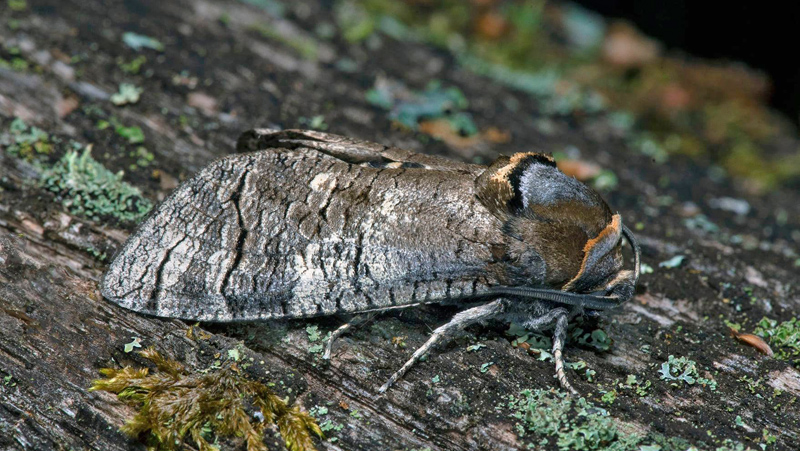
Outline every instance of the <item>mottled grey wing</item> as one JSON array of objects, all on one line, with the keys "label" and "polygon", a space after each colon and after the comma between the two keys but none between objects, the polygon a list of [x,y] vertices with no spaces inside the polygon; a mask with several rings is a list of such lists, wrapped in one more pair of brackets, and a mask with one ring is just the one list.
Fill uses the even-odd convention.
[{"label": "mottled grey wing", "polygon": [[209,321],[228,321],[300,317],[353,312],[469,296],[484,292],[494,283],[487,270],[492,245],[501,242],[498,221],[477,204],[474,194],[474,179],[470,174],[413,168],[379,168],[350,164],[314,149],[299,147],[234,155],[211,164],[175,190],[135,232],[112,263],[102,282],[102,295],[124,307],[152,315]]}]

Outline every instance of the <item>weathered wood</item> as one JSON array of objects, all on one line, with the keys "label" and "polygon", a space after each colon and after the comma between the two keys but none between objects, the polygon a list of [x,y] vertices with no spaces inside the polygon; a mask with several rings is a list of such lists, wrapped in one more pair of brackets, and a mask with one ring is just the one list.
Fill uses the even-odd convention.
[{"label": "weathered wood", "polygon": [[[0,35],[6,47],[13,46],[38,69],[21,72],[0,67],[0,109],[4,130],[15,116],[63,138],[94,145],[93,154],[110,169],[128,171],[125,177],[156,201],[175,187],[173,183],[218,157],[233,152],[238,133],[253,126],[304,127],[299,118],[323,114],[333,132],[422,151],[454,153],[442,142],[425,147],[409,133],[393,129],[383,113],[364,101],[364,91],[379,74],[420,84],[435,77],[459,85],[475,106],[472,112],[480,125],[500,124],[515,137],[509,144],[483,145],[460,154],[463,159],[531,149],[559,149],[570,143],[590,150],[619,176],[622,187],[609,195],[609,203],[633,223],[641,221],[644,259],[656,272],[643,277],[637,298],[600,323],[615,343],[605,354],[571,343],[566,348],[567,361],[583,361],[597,373],[593,383],[570,371],[576,389],[596,403],[630,374],[654,384],[643,398],[621,389],[609,412],[630,428],[682,438],[702,449],[712,449],[726,438],[758,448],[764,429],[779,440],[767,450],[797,449],[800,442],[800,373],[788,362],[770,359],[728,337],[724,321],[746,322],[749,328],[764,315],[785,321],[800,312],[797,269],[783,248],[797,245],[791,238],[769,241],[760,238],[766,222],[788,237],[799,227],[797,192],[778,192],[758,198],[698,176],[689,165],[653,166],[647,157],[628,153],[618,138],[591,136],[588,124],[564,125],[564,133],[546,137],[530,130],[533,100],[514,113],[503,106],[505,100],[528,98],[457,67],[446,55],[420,44],[389,41],[392,57],[338,40],[319,42],[314,59],[302,59],[291,46],[254,33],[253,25],[267,25],[297,39],[312,36],[313,24],[331,13],[324,5],[298,1],[287,18],[277,18],[242,1],[116,1],[32,0],[15,31],[0,23]],[[144,362],[122,348],[136,337],[195,369],[203,369],[235,346],[254,362],[248,371],[307,408],[328,406],[327,420],[344,427],[318,446],[330,450],[510,450],[525,447],[507,408],[508,396],[526,388],[556,388],[551,363],[540,361],[511,346],[503,324],[469,329],[468,336],[436,351],[381,397],[376,389],[455,309],[430,307],[384,315],[339,342],[330,363],[309,351],[308,324],[328,332],[340,324],[335,318],[271,324],[207,325],[211,338],[189,339],[185,322],[138,316],[101,299],[96,286],[106,264],[99,256],[114,254],[134,225],[104,218],[94,221],[71,214],[35,181],[40,175],[34,166],[0,149],[0,377],[0,450],[126,450],[144,447],[117,430],[133,412],[109,394],[86,391],[102,367]],[[756,212],[737,222],[721,211],[705,211],[726,233],[756,240],[752,250],[685,226],[676,209],[659,207],[656,181],[662,175],[673,175],[674,197],[700,205],[711,196],[748,197]],[[718,382],[716,392],[698,385],[678,389],[659,379],[658,368],[672,354],[697,361],[702,375]],[[112,118],[144,128],[146,148],[156,156],[151,164],[130,169],[136,147],[97,123]],[[125,74],[117,60],[129,62],[139,55],[122,43],[121,34],[130,30],[160,39],[166,50],[142,52],[148,60],[139,74]],[[123,81],[145,88],[139,103],[120,108],[107,101]],[[680,253],[688,258],[680,269],[658,268],[658,263]],[[356,75],[339,69],[334,63],[345,56],[359,62]],[[784,224],[769,223],[774,208],[793,212]],[[465,349],[478,341],[486,346],[474,352]],[[281,450],[280,438],[270,438],[270,446]],[[103,119],[91,111],[98,107],[107,111]],[[644,214],[656,208],[661,217]]]}]

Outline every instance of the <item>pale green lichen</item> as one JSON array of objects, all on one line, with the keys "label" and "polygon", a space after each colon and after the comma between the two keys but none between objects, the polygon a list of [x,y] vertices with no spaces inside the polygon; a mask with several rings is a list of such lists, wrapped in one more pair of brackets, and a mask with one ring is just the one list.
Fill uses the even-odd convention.
[{"label": "pale green lichen", "polygon": [[[319,341],[323,339],[322,333],[316,325],[310,325],[306,327],[306,332],[310,343],[317,343],[310,346],[309,345],[308,352],[313,354],[317,354],[321,353],[324,349],[324,344]],[[325,338],[326,341],[330,334],[328,333]]]},{"label": "pale green lichen", "polygon": [[779,359],[792,361],[795,366],[800,366],[800,320],[796,317],[778,324],[778,321],[767,318],[762,318],[754,332],[757,335],[769,340],[770,344],[774,347],[775,357]]},{"label": "pale green lichen", "polygon": [[413,91],[401,83],[396,81],[379,79],[373,88],[366,92],[366,100],[373,105],[389,111],[388,116],[394,122],[414,131],[418,131],[420,123],[427,120],[445,120],[453,131],[461,136],[473,136],[479,132],[471,117],[465,110],[469,104],[461,90],[453,86],[445,87],[438,81],[431,81],[424,91]]},{"label": "pale green lichen", "polygon": [[322,431],[312,416],[296,407],[291,408],[265,385],[248,378],[233,363],[201,373],[189,373],[179,362],[165,358],[151,347],[139,353],[155,365],[157,369],[125,367],[121,369],[105,368],[100,371],[106,378],[94,381],[90,390],[100,390],[117,394],[119,400],[139,409],[136,415],[127,421],[121,430],[133,437],[144,438],[149,449],[168,451],[183,449],[183,440],[191,440],[200,451],[217,450],[209,441],[216,437],[241,437],[246,443],[248,451],[268,451],[263,436],[272,425],[276,425],[289,451],[312,451],[316,449],[312,441],[312,434],[322,437]]},{"label": "pale green lichen", "polygon": [[39,157],[49,155],[53,149],[53,145],[52,140],[48,133],[34,126],[28,126],[21,118],[16,118],[11,122],[7,133],[0,134],[0,146],[4,147],[9,154],[16,156],[30,162],[35,160]]},{"label": "pale green lichen", "polygon": [[125,32],[122,36],[123,42],[129,47],[136,51],[139,51],[146,48],[158,51],[164,51],[164,45],[158,40],[154,38],[132,32]]},{"label": "pale green lichen", "polygon": [[623,390],[630,390],[635,392],[638,396],[643,397],[647,395],[649,389],[652,385],[652,382],[649,380],[640,381],[635,374],[628,374],[624,383],[621,382],[616,385]]},{"label": "pale green lichen", "polygon": [[680,267],[686,257],[682,255],[677,255],[667,260],[660,262],[658,266],[661,268],[666,268],[670,269]]},{"label": "pale green lichen", "polygon": [[315,342],[319,340],[322,336],[322,334],[317,325],[310,325],[306,327],[306,332],[308,336],[308,340],[311,342]]},{"label": "pale green lichen", "polygon": [[[643,435],[629,431],[636,430],[635,426],[613,417],[604,409],[583,398],[575,398],[563,392],[535,389],[522,391],[519,396],[511,396],[507,406],[511,411],[511,416],[517,420],[516,429],[520,437],[532,440],[528,444],[527,449],[550,449],[554,446],[561,451],[696,451],[707,449],[717,451],[753,451],[750,447],[727,439],[719,443],[717,448],[703,447],[699,448],[678,437],[670,437],[651,431]],[[618,394],[616,390],[611,390],[604,393],[603,402],[612,405]],[[776,439],[764,430],[764,444],[774,443]],[[627,382],[632,382],[633,378],[629,377]]]},{"label": "pale green lichen", "polygon": [[696,362],[685,357],[676,358],[674,355],[670,355],[667,361],[662,363],[659,373],[662,380],[670,381],[672,385],[677,387],[683,384],[690,385],[698,384],[709,387],[712,391],[716,391],[716,381],[701,377],[698,372]]},{"label": "pale green lichen", "polygon": [[537,389],[522,391],[519,397],[513,397],[508,405],[514,418],[518,420],[517,431],[521,436],[534,436],[540,445],[556,444],[560,451],[583,451],[602,450],[617,451],[634,450],[642,440],[641,436],[622,432],[617,428],[616,421],[603,409],[582,398],[575,399],[564,393]]},{"label": "pale green lichen", "polygon": [[143,89],[128,83],[121,83],[118,92],[112,95],[110,99],[113,104],[119,106],[123,106],[129,104],[134,104],[138,102],[143,91]]},{"label": "pale green lichen", "polygon": [[152,206],[151,202],[142,196],[140,191],[122,180],[122,172],[115,174],[91,157],[91,146],[87,146],[83,152],[69,151],[51,168],[44,171],[41,177],[41,183],[44,188],[57,194],[62,203],[71,213],[85,216],[93,220],[99,220],[103,217],[112,217],[125,221],[137,221],[149,212]]}]

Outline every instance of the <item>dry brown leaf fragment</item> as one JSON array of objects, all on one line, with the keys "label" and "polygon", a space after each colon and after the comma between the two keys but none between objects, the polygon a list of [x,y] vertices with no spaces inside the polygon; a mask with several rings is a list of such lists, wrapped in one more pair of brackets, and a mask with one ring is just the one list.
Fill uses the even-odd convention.
[{"label": "dry brown leaf fragment", "polygon": [[454,129],[450,121],[446,119],[435,119],[431,120],[426,120],[419,123],[419,130],[424,133],[434,137],[443,141],[451,147],[459,149],[464,149],[473,147],[481,143],[481,136],[477,134],[472,136],[462,136],[458,131]]},{"label": "dry brown leaf fragment", "polygon": [[187,95],[187,104],[192,107],[197,109],[210,116],[216,115],[218,111],[218,102],[216,98],[204,92],[193,92]]},{"label": "dry brown leaf fragment", "polygon": [[475,31],[480,37],[491,40],[495,40],[500,38],[509,30],[509,23],[503,15],[495,11],[489,10],[480,15],[475,22]]},{"label": "dry brown leaf fragment", "polygon": [[652,62],[659,57],[661,50],[659,44],[653,40],[640,33],[638,29],[624,22],[618,22],[611,25],[603,44],[603,55],[606,61],[617,66],[630,67],[635,67],[644,65]]},{"label": "dry brown leaf fragment", "polygon": [[748,345],[753,347],[761,353],[768,356],[772,357],[774,354],[772,350],[765,340],[758,336],[753,334],[745,333],[741,333],[732,328],[729,327],[730,332],[731,336],[738,340],[740,342]]},{"label": "dry brown leaf fragment", "polygon": [[498,128],[493,126],[490,126],[480,134],[487,141],[493,143],[503,144],[507,143],[511,141],[511,136],[510,132]]},{"label": "dry brown leaf fragment", "polygon": [[518,347],[524,350],[530,355],[536,357],[540,356],[541,354],[541,350],[539,349],[533,348],[529,343],[525,342],[521,342],[517,344],[517,348]]},{"label": "dry brown leaf fragment", "polygon": [[598,164],[582,160],[567,159],[557,161],[557,166],[562,172],[568,176],[572,176],[581,181],[588,181],[598,176],[602,171],[602,167]]},{"label": "dry brown leaf fragment", "polygon": [[55,109],[57,114],[59,118],[63,118],[67,116],[75,110],[80,106],[80,102],[77,96],[72,95],[68,95],[59,98],[55,104]]}]

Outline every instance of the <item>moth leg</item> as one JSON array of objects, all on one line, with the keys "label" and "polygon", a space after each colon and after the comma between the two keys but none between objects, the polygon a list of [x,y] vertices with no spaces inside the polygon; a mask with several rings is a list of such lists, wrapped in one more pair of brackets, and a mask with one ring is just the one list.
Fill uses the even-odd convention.
[{"label": "moth leg", "polygon": [[569,383],[564,370],[563,348],[565,342],[568,324],[569,312],[564,308],[556,308],[543,315],[530,318],[523,323],[526,328],[532,330],[540,330],[551,323],[555,322],[555,329],[553,335],[553,342],[552,353],[555,364],[556,376],[561,386],[573,394],[577,395],[578,393]]},{"label": "moth leg", "polygon": [[397,371],[388,380],[378,391],[383,394],[388,388],[408,371],[417,361],[440,341],[444,338],[449,338],[456,332],[476,323],[493,318],[503,313],[505,306],[502,298],[489,303],[466,310],[459,313],[454,316],[451,321],[437,328],[425,344],[416,350],[410,359]]},{"label": "moth leg", "polygon": [[376,313],[365,313],[353,317],[347,322],[332,332],[326,343],[323,359],[330,359],[332,345],[335,340],[343,335],[352,328],[362,325],[375,317]]},{"label": "moth leg", "polygon": [[534,316],[529,318],[523,322],[523,325],[526,329],[539,331],[555,322],[560,315],[567,315],[568,311],[564,308],[555,308],[540,316]]},{"label": "moth leg", "polygon": [[567,332],[568,322],[568,315],[567,310],[563,309],[555,309],[556,314],[555,321],[556,319],[555,330],[553,336],[553,346],[552,350],[555,364],[556,376],[562,388],[569,391],[572,395],[578,395],[578,392],[572,387],[567,378],[564,368],[564,361],[562,353]]}]

